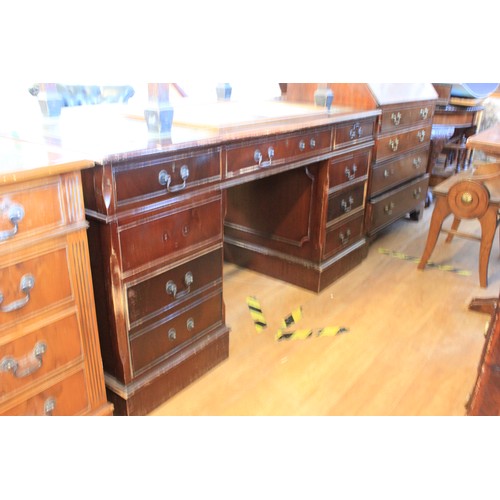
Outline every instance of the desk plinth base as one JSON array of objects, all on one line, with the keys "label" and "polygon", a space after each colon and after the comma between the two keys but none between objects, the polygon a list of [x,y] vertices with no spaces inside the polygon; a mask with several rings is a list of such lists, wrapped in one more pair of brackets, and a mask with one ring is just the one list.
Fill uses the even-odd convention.
[{"label": "desk plinth base", "polygon": [[224,326],[168,359],[154,370],[134,379],[132,383],[125,385],[105,373],[107,397],[114,406],[114,414],[118,416],[142,416],[146,415],[223,361],[229,357],[229,329]]},{"label": "desk plinth base", "polygon": [[231,239],[225,237],[224,246],[224,259],[241,267],[247,268],[318,293],[359,264],[368,255],[368,243],[364,238],[320,264],[315,263],[301,259],[294,259],[287,255],[272,251],[267,248]]}]

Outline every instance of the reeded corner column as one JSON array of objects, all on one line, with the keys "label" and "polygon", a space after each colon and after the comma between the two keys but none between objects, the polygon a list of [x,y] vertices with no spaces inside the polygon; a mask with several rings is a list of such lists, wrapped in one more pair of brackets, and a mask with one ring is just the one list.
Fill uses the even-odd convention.
[{"label": "reeded corner column", "polygon": [[148,105],[144,112],[145,118],[149,132],[158,136],[165,137],[170,137],[172,126],[174,108],[170,105],[169,96],[169,83],[148,83]]},{"label": "reeded corner column", "polygon": [[333,101],[334,95],[333,91],[329,88],[328,88],[326,83],[322,84],[318,84],[318,87],[314,94],[314,98],[316,106],[326,107],[329,111],[331,107]]},{"label": "reeded corner column", "polygon": [[62,97],[57,90],[57,87],[55,83],[39,83],[39,90],[37,96],[41,111],[44,117],[51,118],[60,116],[63,105]]},{"label": "reeded corner column", "polygon": [[231,85],[228,83],[218,83],[216,88],[217,98],[220,101],[230,100],[232,89]]}]

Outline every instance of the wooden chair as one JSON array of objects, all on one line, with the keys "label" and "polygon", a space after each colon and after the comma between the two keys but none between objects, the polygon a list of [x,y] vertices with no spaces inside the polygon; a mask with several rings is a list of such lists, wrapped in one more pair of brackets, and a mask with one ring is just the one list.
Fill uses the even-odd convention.
[{"label": "wooden chair", "polygon": [[[433,251],[439,235],[441,231],[449,233],[446,242],[450,243],[455,235],[480,241],[479,262],[480,287],[487,287],[488,267],[492,244],[499,221],[500,199],[500,163],[491,163],[477,166],[471,172],[467,171],[456,174],[436,186],[433,191],[436,201],[430,224],[426,245],[418,266],[420,270],[424,269]],[[458,231],[459,226],[462,219],[477,219],[481,226],[481,236],[479,237]],[[443,222],[451,213],[455,216],[450,230],[442,229]]]}]

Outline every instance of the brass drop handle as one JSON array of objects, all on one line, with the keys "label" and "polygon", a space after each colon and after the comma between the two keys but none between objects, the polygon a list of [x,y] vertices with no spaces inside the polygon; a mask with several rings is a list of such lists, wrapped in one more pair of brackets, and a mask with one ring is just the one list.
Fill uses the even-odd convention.
[{"label": "brass drop handle", "polygon": [[390,171],[386,169],[385,168],[383,174],[384,178],[388,178],[390,175]]},{"label": "brass drop handle", "polygon": [[313,138],[311,138],[310,141],[310,148],[313,149],[316,147],[316,140]]},{"label": "brass drop handle", "polygon": [[426,107],[421,109],[420,110],[420,116],[423,120],[427,119],[429,112],[428,108]]},{"label": "brass drop handle", "polygon": [[353,140],[357,138],[361,138],[362,134],[362,128],[360,124],[358,123],[354,123],[351,128],[349,134],[351,140]]},{"label": "brass drop handle", "polygon": [[30,375],[40,369],[43,363],[43,356],[46,352],[47,346],[45,342],[37,342],[34,347],[32,353],[18,360],[10,356],[4,357],[0,363],[0,372],[11,372],[15,378],[23,378]]},{"label": "brass drop handle", "polygon": [[421,157],[418,157],[413,159],[413,165],[416,169],[420,168],[420,167],[422,163]]},{"label": "brass drop handle", "polygon": [[357,170],[357,166],[354,164],[353,163],[352,170],[348,167],[345,168],[345,174],[348,180],[350,181],[354,179],[356,175]]},{"label": "brass drop handle", "polygon": [[180,176],[183,183],[180,185],[170,187],[172,179],[170,175],[164,169],[159,172],[158,180],[161,186],[166,186],[166,190],[170,193],[179,191],[185,188],[188,179],[190,174],[189,169],[187,165],[182,165],[180,171]]},{"label": "brass drop handle", "polygon": [[349,196],[348,201],[347,203],[343,198],[341,201],[341,207],[344,213],[345,213],[349,212],[352,208],[352,206],[354,203],[354,198],[351,196]]},{"label": "brass drop handle", "polygon": [[261,165],[263,158],[263,156],[260,150],[258,148],[254,153],[254,160],[258,165],[259,166]]},{"label": "brass drop handle", "polygon": [[56,399],[51,397],[46,400],[44,404],[44,414],[47,416],[53,416],[53,413],[56,407]]},{"label": "brass drop handle", "polygon": [[7,212],[7,217],[10,223],[14,228],[0,232],[0,241],[4,241],[11,238],[17,234],[18,230],[18,225],[23,219],[25,214],[24,207],[19,204],[13,203],[8,207]]},{"label": "brass drop handle", "polygon": [[167,335],[169,340],[170,341],[172,342],[176,340],[177,336],[175,328],[170,328]]},{"label": "brass drop handle", "polygon": [[395,152],[398,150],[399,144],[399,139],[397,138],[395,139],[390,139],[388,144],[392,151]]},{"label": "brass drop handle", "polygon": [[269,165],[270,164],[271,164],[273,159],[275,155],[275,152],[273,147],[269,147],[268,150]]},{"label": "brass drop handle", "polygon": [[299,149],[300,151],[304,151],[306,146],[305,145],[305,141],[303,140],[302,139],[299,143]]},{"label": "brass drop handle", "polygon": [[401,118],[402,116],[400,112],[396,112],[398,113],[392,113],[391,115],[391,119],[394,125],[397,126],[400,124]]},{"label": "brass drop handle", "polygon": [[422,189],[420,186],[419,188],[414,190],[413,192],[413,196],[415,199],[419,199],[422,191]]},{"label": "brass drop handle", "polygon": [[[27,274],[22,276],[20,283],[20,291],[26,296],[5,306],[0,305],[0,311],[7,313],[15,311],[22,308],[29,302],[30,298],[30,293],[34,286],[35,282],[33,275]],[[2,304],[4,298],[2,292],[0,292],[0,304]]]},{"label": "brass drop handle", "polygon": [[395,208],[395,204],[394,202],[390,202],[389,204],[384,206],[384,212],[389,215],[391,215],[394,208]]},{"label": "brass drop handle", "polygon": [[426,134],[425,130],[422,130],[417,133],[417,137],[419,141],[419,142],[423,142],[425,140],[425,136]]},{"label": "brass drop handle", "polygon": [[349,229],[348,228],[345,234],[341,232],[339,235],[339,239],[341,240],[342,245],[343,245],[347,244],[351,235],[351,230]]},{"label": "brass drop handle", "polygon": [[166,284],[165,288],[167,294],[172,295],[174,299],[179,299],[190,293],[190,288],[194,281],[193,275],[189,270],[184,277],[184,283],[186,287],[182,292],[178,293],[178,289],[177,286],[173,280],[169,280]]}]

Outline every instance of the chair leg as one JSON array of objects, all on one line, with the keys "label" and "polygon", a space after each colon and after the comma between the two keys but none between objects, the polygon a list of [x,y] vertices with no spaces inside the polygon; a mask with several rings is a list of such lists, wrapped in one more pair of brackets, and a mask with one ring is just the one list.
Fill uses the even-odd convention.
[{"label": "chair leg", "polygon": [[447,197],[439,196],[438,195],[432,216],[425,248],[419,263],[417,268],[423,271],[433,251],[442,227],[443,221],[451,212],[447,199]]},{"label": "chair leg", "polygon": [[489,207],[485,214],[479,219],[481,226],[481,241],[479,259],[479,270],[480,286],[486,289],[488,281],[488,268],[492,245],[495,234],[497,223],[497,207]]},{"label": "chair leg", "polygon": [[[461,219],[455,216],[452,224],[451,229],[453,231],[457,231],[461,221]],[[449,233],[445,241],[446,243],[450,243],[453,239],[454,235],[453,233]]]}]

